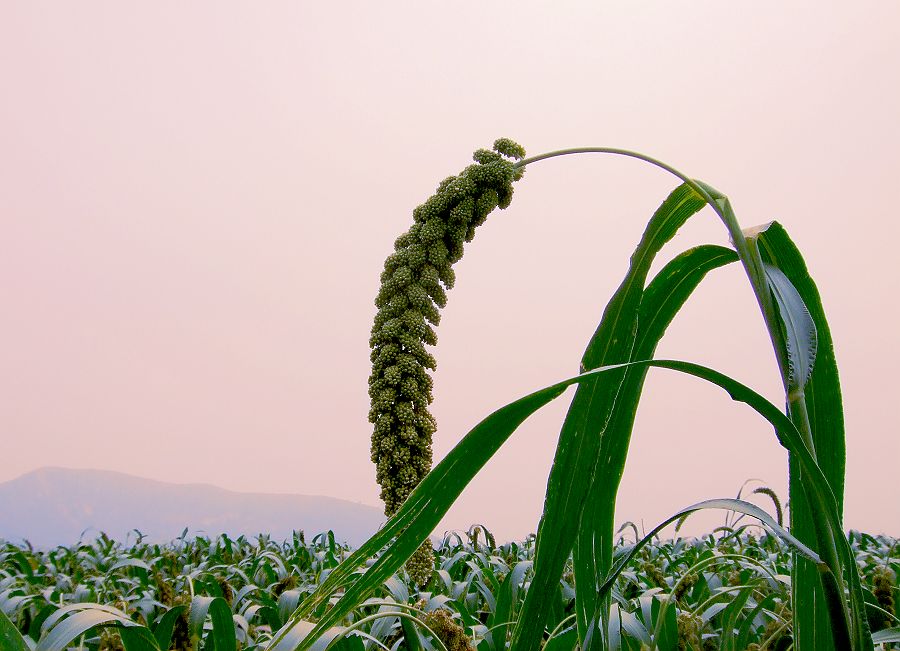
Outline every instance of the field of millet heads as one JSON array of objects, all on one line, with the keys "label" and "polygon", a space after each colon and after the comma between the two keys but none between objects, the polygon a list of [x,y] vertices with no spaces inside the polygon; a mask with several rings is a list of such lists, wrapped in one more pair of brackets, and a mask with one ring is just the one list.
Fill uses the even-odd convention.
[{"label": "field of millet heads", "polygon": [[[143,543],[138,536],[124,544],[107,539],[41,552],[7,543],[0,551],[0,647],[5,651],[28,649],[144,650],[239,649],[271,649],[274,636],[352,550],[336,544],[327,533],[308,538],[298,531],[292,540],[280,542],[265,537],[179,539],[163,545]],[[698,539],[652,540],[629,560],[612,587],[608,649],[790,649],[793,630],[790,549],[778,539],[743,521]],[[387,579],[311,648],[322,649],[332,639],[337,649],[436,649],[489,651],[504,648],[523,607],[524,595],[533,577],[535,538],[497,546],[488,531],[478,527],[446,537],[435,551],[437,565],[427,585],[417,587],[401,569]],[[896,626],[897,540],[852,533],[849,540],[860,567],[867,603],[867,620],[874,631]],[[542,649],[577,649],[576,594],[573,563],[569,560],[551,594],[545,597],[549,610]],[[633,549],[635,530],[626,526],[613,555],[619,559]],[[289,646],[312,628],[313,616],[293,627]],[[322,612],[335,602],[333,598],[320,606]]]},{"label": "field of millet heads", "polygon": [[[491,150],[476,150],[473,164],[440,183],[435,194],[413,212],[414,221],[385,262],[371,337],[371,452],[388,520],[380,531],[355,551],[338,544],[330,533],[278,542],[267,536],[178,539],[164,545],[145,543],[140,532],[127,543],[107,539],[48,550],[5,542],[0,550],[0,646],[3,651],[117,650],[133,651],[266,649],[547,650],[867,650],[900,644],[897,601],[900,555],[897,539],[844,531],[842,521],[845,446],[840,388],[829,328],[815,283],[788,231],[778,223],[743,232],[725,194],[641,153],[607,148],[571,149],[527,158],[519,144],[500,138]],[[432,469],[432,437],[437,426],[431,414],[434,332],[466,243],[494,209],[507,207],[526,167],[548,159],[590,153],[636,158],[671,173],[679,183],[653,214],[581,360],[582,373],[518,399],[487,416]],[[648,532],[614,525],[615,502],[646,374],[650,367],[666,368],[714,384],[767,420],[790,459],[789,518],[783,517],[780,497],[764,486],[756,491],[773,502],[767,510],[743,499],[709,499],[681,510]],[[652,359],[666,328],[706,275],[728,264],[742,265],[770,337],[785,393],[784,410],[726,374],[690,362]],[[483,526],[446,535],[436,550],[427,538],[468,483],[528,416],[575,386],[576,391],[560,431],[537,536],[500,546]],[[689,218],[707,205],[718,215],[734,246],[702,245],[680,253],[651,276],[654,257]],[[725,511],[725,524],[701,538],[661,540],[661,529],[705,508]]]}]

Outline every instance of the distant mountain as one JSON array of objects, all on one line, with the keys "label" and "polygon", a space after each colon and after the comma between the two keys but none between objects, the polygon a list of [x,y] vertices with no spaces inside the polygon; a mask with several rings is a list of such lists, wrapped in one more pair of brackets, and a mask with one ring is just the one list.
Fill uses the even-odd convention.
[{"label": "distant mountain", "polygon": [[191,534],[214,535],[222,532],[232,535],[266,533],[278,540],[288,538],[294,529],[303,530],[307,537],[331,529],[338,540],[357,546],[376,531],[385,517],[375,507],[329,497],[286,494],[241,493],[203,484],[172,484],[110,471],[43,468],[0,484],[0,538],[12,541],[26,540],[41,547],[75,544],[86,529],[85,539],[93,539],[101,530],[114,539],[123,540],[129,531],[137,529],[151,541],[167,541],[180,536],[186,526]]}]

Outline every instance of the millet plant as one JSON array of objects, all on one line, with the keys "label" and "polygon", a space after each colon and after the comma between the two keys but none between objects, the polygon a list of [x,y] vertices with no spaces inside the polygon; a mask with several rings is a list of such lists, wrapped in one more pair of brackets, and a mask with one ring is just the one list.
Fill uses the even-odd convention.
[{"label": "millet plant", "polygon": [[[545,630],[552,596],[570,556],[574,559],[577,637],[581,650],[606,649],[618,635],[611,617],[610,588],[627,562],[665,525],[699,509],[722,508],[753,516],[792,547],[795,554],[792,584],[794,606],[793,643],[797,651],[864,650],[873,649],[859,574],[842,527],[845,443],[839,382],[829,329],[815,285],[796,246],[777,222],[743,232],[725,195],[663,163],[637,152],[603,147],[568,149],[526,159],[520,146],[504,138],[491,151],[476,151],[475,164],[440,184],[436,193],[414,212],[415,222],[385,263],[372,338],[372,455],[389,519],[382,529],[329,575],[316,592],[303,602],[269,647],[274,650],[308,649],[412,557],[412,579],[423,584],[431,571],[428,545],[419,547],[472,478],[527,417],[574,385],[578,387],[561,430],[537,536],[533,579],[507,639],[509,648],[520,651],[551,647],[555,634]],[[614,154],[643,160],[671,173],[681,181],[650,219],[620,286],[611,299],[581,361],[581,373],[510,403],[482,420],[431,472],[431,437],[437,425],[428,411],[433,386],[428,372],[436,363],[424,346],[437,342],[433,329],[454,279],[451,265],[461,257],[464,243],[495,206],[505,207],[524,168],[541,160],[586,153]],[[789,455],[791,520],[789,531],[756,506],[738,499],[712,499],[685,508],[660,525],[620,558],[613,558],[615,502],[646,372],[652,367],[669,369],[714,383],[769,421]],[[779,409],[747,386],[712,369],[688,362],[652,359],[659,340],[681,307],[708,272],[734,262],[742,263],[768,331],[785,392],[785,409]],[[650,279],[649,272],[655,256],[685,222],[705,206],[710,206],[725,226],[734,249],[706,244],[680,253]],[[359,569],[373,554],[378,558],[361,573]]]}]

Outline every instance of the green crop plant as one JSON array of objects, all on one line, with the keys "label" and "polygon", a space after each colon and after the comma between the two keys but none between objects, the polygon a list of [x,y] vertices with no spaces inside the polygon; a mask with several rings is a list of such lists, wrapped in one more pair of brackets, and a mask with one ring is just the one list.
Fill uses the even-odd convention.
[{"label": "green crop plant", "polygon": [[[291,614],[351,552],[326,533],[306,542],[299,536],[279,543],[266,536],[177,539],[167,544],[87,542],[46,550],[0,542],[0,650],[95,651],[120,643],[126,651],[263,651]],[[630,556],[611,589],[611,630],[621,632],[611,646],[629,651],[655,646],[664,651],[682,646],[707,651],[744,651],[789,644],[793,636],[789,578],[793,561],[784,540],[753,525],[721,529],[697,539],[649,540],[632,556],[632,544],[618,541],[614,559]],[[487,528],[476,524],[466,532],[449,532],[435,550],[436,573],[425,590],[421,590],[401,572],[391,576],[312,648],[321,649],[333,642],[335,651],[370,649],[444,649],[473,647],[478,651],[502,651],[522,609],[534,572],[535,538],[497,545]],[[849,542],[862,574],[868,617],[880,640],[897,639],[895,608],[900,555],[897,539],[851,532]],[[544,649],[570,651],[578,645],[573,560],[570,556],[552,596]],[[306,622],[291,629],[304,636],[315,624]],[[226,600],[222,579],[232,588],[231,601]]]},{"label": "green crop plant", "polygon": [[[791,519],[789,531],[756,506],[736,499],[707,500],[678,512],[667,523],[703,508],[724,508],[755,517],[793,548],[793,643],[797,651],[862,650],[873,649],[859,574],[842,528],[845,447],[840,389],[829,330],[816,288],[795,245],[778,223],[743,232],[725,195],[663,163],[639,153],[614,148],[577,148],[524,158],[522,149],[504,138],[492,152],[476,152],[476,164],[441,184],[436,194],[415,211],[413,228],[397,240],[397,252],[386,260],[372,340],[372,455],[389,519],[382,529],[329,575],[272,639],[271,650],[306,649],[361,603],[413,555],[463,489],[523,421],[572,385],[578,386],[561,429],[536,540],[533,576],[523,603],[501,647],[530,651],[559,642],[546,636],[552,601],[570,555],[574,562],[576,640],[582,650],[606,649],[619,635],[610,590],[626,564],[649,540],[645,537],[620,559],[613,558],[615,502],[645,377],[649,368],[667,368],[714,383],[769,421],[789,454]],[[588,153],[616,154],[646,161],[675,175],[681,182],[653,214],[633,255],[624,280],[607,305],[581,361],[581,373],[508,404],[481,421],[430,473],[431,439],[436,424],[427,411],[434,360],[424,347],[437,341],[431,327],[454,279],[449,265],[461,256],[463,244],[494,205],[507,205],[512,183],[526,167],[550,158]],[[686,362],[652,359],[658,343],[682,305],[708,273],[733,261],[742,263],[768,331],[786,396],[783,411],[740,382],[708,368]],[[649,274],[654,257],[686,221],[705,206],[711,207],[726,228],[734,250],[708,244],[680,253],[653,278]],[[425,579],[428,566],[413,564],[417,582]],[[378,558],[360,573],[365,560],[374,555]]]}]

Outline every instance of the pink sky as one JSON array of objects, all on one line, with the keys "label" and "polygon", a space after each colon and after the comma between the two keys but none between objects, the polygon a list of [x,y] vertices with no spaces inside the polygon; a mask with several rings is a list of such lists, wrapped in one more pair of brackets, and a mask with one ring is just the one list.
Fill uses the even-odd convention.
[{"label": "pink sky", "polygon": [[[848,435],[846,525],[875,532],[900,533],[898,395],[896,182],[900,171],[900,4],[880,2],[597,2],[436,3],[28,2],[0,4],[0,364],[1,482],[43,465],[113,469],[168,481],[203,481],[238,490],[321,494],[378,504],[367,422],[368,332],[383,258],[437,182],[467,164],[472,150],[509,135],[533,153],[577,145],[627,146],[656,156],[728,193],[744,227],[778,218],[800,246],[824,296],[842,376]],[[661,172],[633,161],[587,157],[539,163],[520,182],[511,209],[493,215],[466,252],[438,333],[436,388],[436,459],[489,412],[524,393],[571,375],[650,213],[676,183]],[[733,495],[745,479],[758,477],[786,498],[786,459],[766,424],[716,389],[660,370],[648,382],[620,495],[618,518],[653,523],[695,500]],[[743,274],[736,266],[711,276],[670,330],[658,354],[712,364],[781,402],[773,357]],[[467,491],[444,523],[449,528],[482,521],[502,537],[521,536],[535,528],[566,399],[530,420]],[[711,212],[691,222],[664,257],[700,242],[727,243]]]}]

